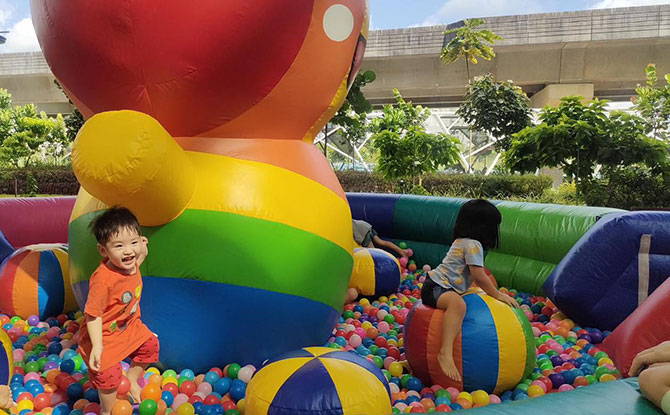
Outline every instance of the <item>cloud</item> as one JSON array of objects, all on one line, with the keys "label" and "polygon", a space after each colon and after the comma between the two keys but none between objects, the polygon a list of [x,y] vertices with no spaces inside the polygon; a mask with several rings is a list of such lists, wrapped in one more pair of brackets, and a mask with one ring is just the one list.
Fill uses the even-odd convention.
[{"label": "cloud", "polygon": [[465,0],[447,0],[438,10],[423,21],[422,26],[453,23],[463,19],[475,17],[482,17],[523,14],[537,13],[546,11],[541,5],[540,0],[483,0],[479,1]]},{"label": "cloud", "polygon": [[670,1],[666,0],[601,0],[597,2],[592,4],[589,8],[595,9],[606,8],[628,7],[639,6],[643,6],[665,4],[670,4]]},{"label": "cloud", "polygon": [[17,22],[9,29],[9,33],[5,34],[7,41],[4,45],[0,45],[0,53],[20,52],[39,51],[40,49],[31,18],[27,17]]}]

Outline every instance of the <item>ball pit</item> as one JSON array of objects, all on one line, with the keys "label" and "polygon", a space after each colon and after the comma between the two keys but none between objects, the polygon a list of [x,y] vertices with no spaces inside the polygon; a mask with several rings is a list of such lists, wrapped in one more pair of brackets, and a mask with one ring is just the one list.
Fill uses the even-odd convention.
[{"label": "ball pit", "polygon": [[[396,293],[373,300],[365,298],[345,306],[341,316],[326,345],[331,350],[341,350],[360,356],[381,370],[388,383],[393,413],[449,412],[464,408],[479,407],[532,398],[614,380],[621,377],[607,354],[598,348],[598,343],[608,336],[610,332],[577,326],[560,312],[553,303],[545,298],[509,290],[520,304],[520,311],[529,318],[536,350],[536,362],[530,374],[512,388],[499,394],[490,394],[483,390],[463,390],[445,385],[427,385],[411,374],[407,361],[404,329],[410,309],[417,303],[426,272],[403,269],[403,279]],[[82,321],[82,313],[49,317],[44,322],[36,318],[23,319],[17,316],[0,315],[1,335],[6,333],[6,344],[12,343],[14,348],[11,357],[15,363],[9,384],[17,406],[11,409],[11,414],[24,415],[31,413],[46,415],[94,415],[100,413],[98,393],[88,381],[86,364],[77,353],[76,334]],[[249,406],[246,402],[247,384],[253,384],[256,367],[240,362],[212,368],[203,374],[187,369],[179,371],[149,368],[140,380],[145,403],[135,411],[140,415],[164,415],[170,413],[181,415],[233,415],[243,413]],[[113,410],[113,415],[131,415],[134,407],[126,400],[130,384],[125,376],[119,389],[120,396]],[[124,362],[123,368],[126,372],[130,366]]]}]

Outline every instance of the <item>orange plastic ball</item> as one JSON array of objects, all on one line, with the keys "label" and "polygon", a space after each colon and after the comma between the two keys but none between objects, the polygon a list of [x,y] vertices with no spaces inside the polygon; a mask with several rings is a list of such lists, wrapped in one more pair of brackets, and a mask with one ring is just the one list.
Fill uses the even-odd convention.
[{"label": "orange plastic ball", "polygon": [[117,400],[113,407],[112,411],[112,415],[132,415],[133,409],[133,408],[129,401],[125,400]]},{"label": "orange plastic ball", "polygon": [[159,385],[153,383],[149,383],[142,389],[141,393],[141,397],[142,401],[150,399],[158,402],[161,398],[161,389]]}]

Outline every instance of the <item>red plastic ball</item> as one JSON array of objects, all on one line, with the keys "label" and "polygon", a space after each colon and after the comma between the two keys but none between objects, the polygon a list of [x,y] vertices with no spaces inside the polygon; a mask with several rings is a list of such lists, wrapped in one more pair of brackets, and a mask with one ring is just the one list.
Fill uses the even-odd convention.
[{"label": "red plastic ball", "polygon": [[184,394],[190,397],[196,392],[197,388],[194,382],[192,381],[184,381],[179,387],[179,391]]}]

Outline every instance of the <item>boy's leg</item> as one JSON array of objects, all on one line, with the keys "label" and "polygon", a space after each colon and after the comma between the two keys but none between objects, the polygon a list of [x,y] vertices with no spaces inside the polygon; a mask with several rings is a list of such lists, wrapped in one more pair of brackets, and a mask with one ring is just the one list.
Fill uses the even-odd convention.
[{"label": "boy's leg", "polygon": [[455,364],[453,357],[453,346],[456,338],[462,327],[462,322],[466,311],[466,307],[465,303],[460,295],[453,291],[448,291],[440,296],[437,302],[437,308],[445,310],[442,322],[442,344],[441,349],[438,355],[438,361],[441,368],[448,377],[456,381],[461,381],[461,376]]},{"label": "boy's leg", "polygon": [[101,409],[101,415],[110,415],[116,401],[117,393],[117,389],[109,389],[105,390],[99,389],[98,394],[100,399]]},{"label": "boy's leg", "polygon": [[128,371],[128,377],[130,384],[130,389],[129,393],[136,405],[137,404],[141,403],[141,388],[138,383],[139,378],[148,365],[148,363],[139,363],[132,360],[130,367]]},{"label": "boy's leg", "polygon": [[157,336],[151,336],[134,352],[130,356],[132,360],[128,373],[128,378],[130,382],[130,394],[137,405],[141,402],[141,389],[138,383],[138,379],[149,364],[158,361],[159,353],[159,342]]},{"label": "boy's leg", "polygon": [[[639,383],[640,389],[643,395],[657,406],[662,407],[664,397],[670,392],[670,363],[660,363],[658,364],[654,364],[650,367],[642,371],[639,376]],[[669,408],[662,408],[667,413]],[[665,397],[666,402],[670,398]]]}]

